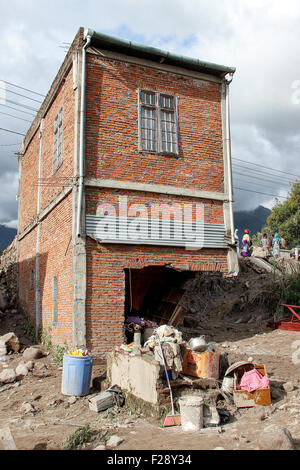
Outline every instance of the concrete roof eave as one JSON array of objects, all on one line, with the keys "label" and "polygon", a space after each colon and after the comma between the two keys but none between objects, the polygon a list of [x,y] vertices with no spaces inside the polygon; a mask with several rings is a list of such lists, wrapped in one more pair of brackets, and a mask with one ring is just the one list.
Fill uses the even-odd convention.
[{"label": "concrete roof eave", "polygon": [[119,52],[127,55],[150,60],[168,65],[171,65],[183,67],[187,69],[209,74],[221,78],[225,77],[228,73],[231,74],[235,73],[236,69],[232,67],[216,64],[189,57],[179,55],[159,49],[135,43],[135,42],[124,40],[88,29],[85,32],[85,38],[90,35],[91,39],[91,44],[97,47],[115,52]]}]

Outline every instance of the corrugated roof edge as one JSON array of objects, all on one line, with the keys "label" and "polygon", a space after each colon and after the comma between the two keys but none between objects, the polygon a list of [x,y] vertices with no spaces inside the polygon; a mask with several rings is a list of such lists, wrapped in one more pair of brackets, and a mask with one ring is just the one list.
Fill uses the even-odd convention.
[{"label": "corrugated roof edge", "polygon": [[115,48],[120,52],[124,52],[129,55],[141,56],[152,60],[164,58],[165,59],[164,63],[168,63],[170,65],[175,65],[206,73],[220,77],[222,77],[229,73],[231,74],[235,73],[236,68],[212,63],[193,58],[182,56],[156,48],[138,44],[134,42],[121,39],[101,33],[96,32],[91,29],[85,29],[85,37],[91,36],[91,42],[96,46],[101,46],[105,49]]}]

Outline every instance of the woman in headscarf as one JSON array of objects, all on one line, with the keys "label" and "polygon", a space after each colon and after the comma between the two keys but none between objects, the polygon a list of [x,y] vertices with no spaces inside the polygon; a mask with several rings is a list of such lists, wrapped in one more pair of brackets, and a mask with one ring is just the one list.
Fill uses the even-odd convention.
[{"label": "woman in headscarf", "polygon": [[249,257],[249,247],[247,239],[243,239],[243,246],[241,254],[244,257]]},{"label": "woman in headscarf", "polygon": [[236,229],[234,233],[234,237],[236,245],[237,255],[239,257],[240,257],[239,248],[239,244],[238,229]]},{"label": "woman in headscarf", "polygon": [[272,253],[275,258],[278,258],[280,255],[280,238],[278,233],[275,233],[273,240],[273,248]]}]

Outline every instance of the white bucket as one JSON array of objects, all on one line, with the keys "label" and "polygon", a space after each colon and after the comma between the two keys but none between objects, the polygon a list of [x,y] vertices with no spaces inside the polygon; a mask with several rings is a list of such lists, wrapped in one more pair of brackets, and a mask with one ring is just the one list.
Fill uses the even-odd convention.
[{"label": "white bucket", "polygon": [[185,432],[194,432],[198,431],[203,428],[204,424],[203,423],[203,397],[188,395],[190,396],[184,396],[179,399],[180,410],[182,430]]}]

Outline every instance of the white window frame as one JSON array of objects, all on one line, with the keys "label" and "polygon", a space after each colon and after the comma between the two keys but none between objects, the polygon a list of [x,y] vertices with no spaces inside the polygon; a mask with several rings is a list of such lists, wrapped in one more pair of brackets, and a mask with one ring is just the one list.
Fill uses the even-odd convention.
[{"label": "white window frame", "polygon": [[63,133],[64,121],[64,106],[62,105],[59,111],[54,120],[54,129],[53,152],[53,175],[58,169],[62,165],[63,154],[63,137],[64,131]]},{"label": "white window frame", "polygon": [[[138,103],[138,151],[142,153],[150,153],[166,155],[172,155],[179,156],[179,140],[178,117],[178,96],[146,89],[137,89]],[[144,149],[142,144],[143,140],[142,135],[142,115],[141,111],[143,107],[147,107],[155,109],[156,129],[157,133],[156,144],[156,150],[148,150]],[[171,112],[174,111],[175,134],[174,151],[163,150],[162,145],[161,111],[164,110]],[[141,101],[141,92],[151,93],[155,95],[155,105],[144,105]],[[169,97],[174,99],[174,108],[165,108],[160,106],[160,97],[163,96]]]}]

